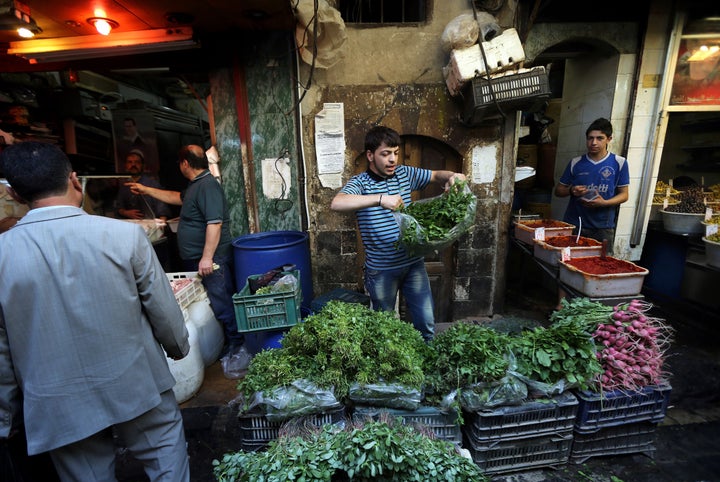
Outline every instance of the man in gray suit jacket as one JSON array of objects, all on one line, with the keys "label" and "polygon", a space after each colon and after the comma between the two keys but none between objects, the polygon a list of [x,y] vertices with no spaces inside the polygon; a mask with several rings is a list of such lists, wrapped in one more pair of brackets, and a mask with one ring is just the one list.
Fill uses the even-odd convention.
[{"label": "man in gray suit jacket", "polygon": [[66,155],[55,145],[36,142],[24,142],[6,147],[0,155],[0,168],[11,186],[11,196],[28,204],[31,210],[10,230],[0,237],[0,437],[9,437],[24,420],[29,455],[48,451],[63,481],[115,481],[115,436],[142,463],[151,481],[189,481],[189,464],[182,420],[172,389],[175,382],[169,370],[165,355],[178,360],[189,352],[188,332],[168,280],[141,226],[87,214],[79,207],[83,196],[81,185]]}]

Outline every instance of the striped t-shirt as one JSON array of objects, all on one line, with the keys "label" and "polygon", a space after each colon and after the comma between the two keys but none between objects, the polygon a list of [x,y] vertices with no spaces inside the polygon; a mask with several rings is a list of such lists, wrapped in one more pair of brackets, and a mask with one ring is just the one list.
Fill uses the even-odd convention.
[{"label": "striped t-shirt", "polygon": [[[391,210],[378,206],[373,206],[355,211],[366,255],[365,265],[368,269],[381,270],[395,269],[410,265],[421,258],[408,256],[404,248],[396,246],[400,233],[399,227]],[[411,191],[422,190],[429,184],[433,171],[402,165],[398,165],[392,177],[384,178],[369,170],[352,177],[341,190],[342,193],[357,195],[382,194],[387,195],[401,195],[405,205],[411,204]]]}]

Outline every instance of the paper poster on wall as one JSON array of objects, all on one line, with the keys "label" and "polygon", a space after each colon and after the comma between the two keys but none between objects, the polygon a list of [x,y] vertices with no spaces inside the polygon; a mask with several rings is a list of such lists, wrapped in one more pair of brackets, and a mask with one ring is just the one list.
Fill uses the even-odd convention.
[{"label": "paper poster on wall", "polygon": [[315,117],[315,144],[318,174],[323,187],[341,187],[341,175],[343,171],[345,162],[344,110],[344,103],[324,103],[323,108]]},{"label": "paper poster on wall", "polygon": [[679,47],[676,67],[673,78],[670,105],[720,105],[720,36],[712,38],[694,38],[682,39]]},{"label": "paper poster on wall", "polygon": [[125,159],[130,152],[140,153],[144,160],[144,172],[154,175],[158,175],[159,167],[159,159],[157,147],[157,141],[153,117],[151,113],[142,109],[120,109],[112,111],[112,126],[115,149],[115,164],[117,173],[125,173]]},{"label": "paper poster on wall", "polygon": [[476,184],[483,183],[491,183],[495,180],[497,165],[497,146],[492,145],[490,146],[475,146],[472,150],[472,182]]},{"label": "paper poster on wall", "polygon": [[262,160],[262,184],[263,194],[270,199],[288,199],[291,185],[291,177],[290,158],[284,158],[274,159],[271,158]]}]

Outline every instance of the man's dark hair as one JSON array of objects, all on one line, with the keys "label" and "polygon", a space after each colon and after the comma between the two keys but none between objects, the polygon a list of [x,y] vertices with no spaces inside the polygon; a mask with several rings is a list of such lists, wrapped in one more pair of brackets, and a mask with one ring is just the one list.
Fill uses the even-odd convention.
[{"label": "man's dark hair", "polygon": [[365,137],[365,152],[369,151],[373,152],[384,143],[389,147],[396,147],[400,145],[401,141],[400,135],[394,130],[388,127],[382,126],[375,126],[368,131]]},{"label": "man's dark hair", "polygon": [[0,154],[0,168],[14,191],[27,202],[33,202],[44,198],[65,194],[69,177],[72,172],[72,166],[68,158],[62,150],[54,144],[32,141],[27,141],[8,146]]},{"label": "man's dark hair", "polygon": [[195,169],[207,169],[209,165],[207,156],[204,150],[200,146],[194,145],[188,145],[181,148],[178,155],[178,163],[182,162],[182,160],[187,160],[190,166]]},{"label": "man's dark hair", "polygon": [[605,118],[598,118],[592,122],[586,131],[586,137],[592,130],[598,130],[602,132],[608,137],[612,137],[613,129],[611,122]]}]

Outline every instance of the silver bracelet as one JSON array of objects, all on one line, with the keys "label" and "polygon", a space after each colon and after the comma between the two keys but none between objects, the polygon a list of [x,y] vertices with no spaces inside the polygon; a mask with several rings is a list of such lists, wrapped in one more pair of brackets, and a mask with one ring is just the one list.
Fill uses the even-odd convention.
[{"label": "silver bracelet", "polygon": [[383,194],[381,193],[379,198],[378,205],[378,206],[382,206],[381,205]]}]

